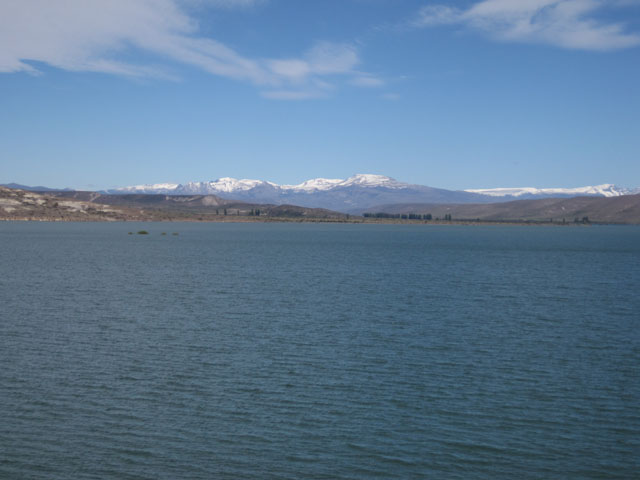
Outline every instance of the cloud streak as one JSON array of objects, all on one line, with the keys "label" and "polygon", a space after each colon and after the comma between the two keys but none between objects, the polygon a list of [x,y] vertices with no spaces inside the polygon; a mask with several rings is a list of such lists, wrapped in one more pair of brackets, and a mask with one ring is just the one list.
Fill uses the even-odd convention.
[{"label": "cloud streak", "polygon": [[460,25],[482,32],[502,41],[546,44],[569,49],[604,51],[640,46],[640,34],[626,31],[623,24],[596,19],[594,15],[597,11],[606,7],[623,7],[622,3],[605,2],[601,0],[483,0],[466,9],[461,9],[444,5],[431,5],[423,7],[416,18],[412,23],[414,27],[433,27],[443,25]]},{"label": "cloud streak", "polygon": [[[252,8],[265,0],[108,0],[3,0],[0,4],[0,73],[22,72],[39,73],[33,62],[40,62],[69,71],[89,71],[133,77],[175,77],[171,72],[175,64],[189,65],[214,75],[249,83],[259,88],[266,98],[307,98],[325,95],[330,89],[329,77],[343,76],[352,77],[358,76],[354,69],[360,62],[357,49],[353,45],[319,42],[299,58],[281,59],[250,58],[214,39],[198,36],[198,22],[187,13],[189,7],[208,8]],[[142,54],[159,60],[150,65],[124,58],[133,58]]]}]

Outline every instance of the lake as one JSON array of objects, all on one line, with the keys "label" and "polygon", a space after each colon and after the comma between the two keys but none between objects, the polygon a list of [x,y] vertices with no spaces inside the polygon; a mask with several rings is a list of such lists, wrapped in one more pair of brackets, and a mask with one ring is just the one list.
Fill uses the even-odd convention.
[{"label": "lake", "polygon": [[304,224],[244,224],[24,223],[0,222],[0,478],[22,479],[229,479],[252,478],[295,479],[455,479],[638,478],[640,455],[640,227],[609,226],[569,227]]}]

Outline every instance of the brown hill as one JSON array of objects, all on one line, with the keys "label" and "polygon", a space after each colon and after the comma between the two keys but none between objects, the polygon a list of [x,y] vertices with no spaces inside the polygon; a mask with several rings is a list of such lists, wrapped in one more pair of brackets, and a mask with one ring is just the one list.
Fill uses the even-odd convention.
[{"label": "brown hill", "polygon": [[581,220],[586,216],[591,222],[604,223],[640,224],[640,194],[607,198],[595,197],[553,198],[531,200],[523,200],[500,203],[484,204],[404,204],[384,205],[368,210],[372,213],[381,212],[392,214],[431,214],[434,218],[443,218],[448,214],[454,220],[511,221],[549,221],[560,222],[564,221],[571,222],[577,218]]},{"label": "brown hill", "polygon": [[112,207],[108,205],[93,204],[89,201],[81,201],[74,199],[61,198],[28,191],[0,187],[0,220],[41,220],[64,221],[82,221],[87,220],[100,221],[136,219],[135,212],[128,209]]},{"label": "brown hill", "polygon": [[339,221],[347,219],[348,215],[323,209],[308,208],[288,205],[272,205],[252,204],[222,199],[213,195],[179,196],[155,195],[113,195],[88,192],[63,191],[57,192],[34,192],[0,187],[0,219],[15,220],[112,221],[123,220],[152,221],[239,221],[281,219],[302,219]]}]

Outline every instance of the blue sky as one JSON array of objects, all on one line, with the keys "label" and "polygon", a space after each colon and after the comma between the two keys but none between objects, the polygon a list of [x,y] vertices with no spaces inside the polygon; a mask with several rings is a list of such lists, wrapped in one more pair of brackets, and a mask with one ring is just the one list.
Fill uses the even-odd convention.
[{"label": "blue sky", "polygon": [[532,186],[537,187],[570,187],[606,183],[629,187],[640,186],[640,0],[484,0],[478,1],[352,0],[3,0],[0,4],[0,181],[26,184],[96,189],[144,183],[202,181],[220,177],[257,178],[290,185],[314,177],[345,178],[355,173],[378,173],[408,182],[453,189]]}]

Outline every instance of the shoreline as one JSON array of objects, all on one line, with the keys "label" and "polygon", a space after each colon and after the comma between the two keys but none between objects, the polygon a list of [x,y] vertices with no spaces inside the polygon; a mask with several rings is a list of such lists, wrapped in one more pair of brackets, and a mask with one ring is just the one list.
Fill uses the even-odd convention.
[{"label": "shoreline", "polygon": [[228,218],[212,218],[208,219],[178,218],[148,219],[126,218],[37,218],[31,217],[9,218],[0,218],[4,222],[39,222],[62,223],[155,223],[159,224],[168,223],[321,223],[375,225],[411,225],[434,226],[536,226],[559,227],[587,227],[595,225],[639,225],[632,223],[618,223],[591,221],[587,223],[577,222],[555,222],[531,220],[454,220],[413,220],[354,218],[347,219],[333,218],[320,218],[270,217],[266,218],[237,216],[228,216]]}]

